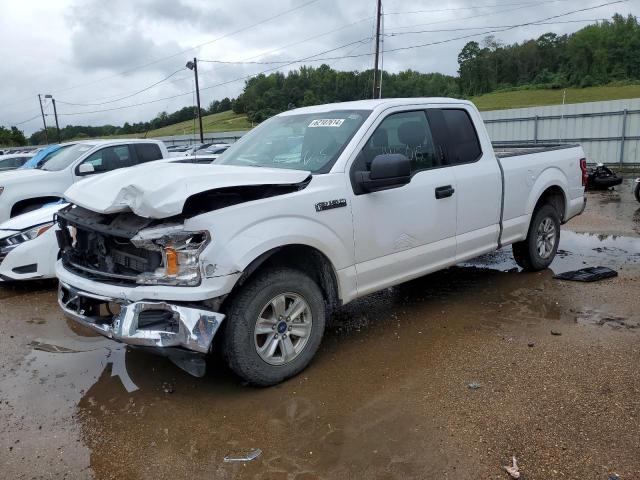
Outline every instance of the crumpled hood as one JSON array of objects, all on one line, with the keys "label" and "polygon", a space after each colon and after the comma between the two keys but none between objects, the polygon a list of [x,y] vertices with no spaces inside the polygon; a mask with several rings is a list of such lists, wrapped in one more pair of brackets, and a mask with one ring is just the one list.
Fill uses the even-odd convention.
[{"label": "crumpled hood", "polygon": [[72,203],[98,213],[115,213],[129,209],[141,217],[162,219],[182,213],[185,202],[190,196],[205,191],[235,186],[293,184],[301,182],[309,176],[311,172],[287,169],[219,165],[199,165],[168,163],[156,163],[118,170],[91,178],[73,185],[65,193],[65,198]]}]

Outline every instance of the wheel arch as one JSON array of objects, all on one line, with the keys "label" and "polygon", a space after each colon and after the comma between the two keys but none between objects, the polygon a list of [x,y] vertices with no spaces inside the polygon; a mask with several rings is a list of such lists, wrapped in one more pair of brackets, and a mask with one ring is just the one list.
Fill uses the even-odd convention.
[{"label": "wheel arch", "polygon": [[327,256],[317,248],[306,244],[295,243],[275,247],[260,254],[243,269],[242,274],[234,286],[233,291],[238,288],[261,272],[270,268],[287,267],[302,271],[315,281],[321,289],[329,311],[342,303],[337,274],[333,265]]},{"label": "wheel arch", "polygon": [[16,216],[20,210],[30,207],[35,205],[42,206],[49,203],[53,203],[62,200],[60,196],[51,195],[47,196],[41,196],[23,199],[16,202],[12,205],[10,213],[10,217]]},{"label": "wheel arch", "polygon": [[564,222],[565,215],[569,207],[568,203],[569,199],[567,193],[569,190],[567,178],[562,170],[556,167],[550,167],[542,172],[538,177],[533,185],[526,210],[530,214],[529,223],[530,223],[534,213],[540,206],[549,203],[558,211],[561,221]]}]

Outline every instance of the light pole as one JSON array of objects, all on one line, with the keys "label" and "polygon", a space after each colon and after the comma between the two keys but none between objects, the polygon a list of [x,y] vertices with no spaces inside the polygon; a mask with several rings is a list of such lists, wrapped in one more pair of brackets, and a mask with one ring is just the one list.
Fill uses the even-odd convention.
[{"label": "light pole", "polygon": [[42,104],[41,94],[38,94],[39,104],[42,116],[42,117],[44,128],[45,139],[45,143],[48,144],[48,136],[46,122]]},{"label": "light pole", "polygon": [[50,98],[52,101],[54,112],[57,134],[57,140],[59,144],[61,140],[61,139],[59,126],[55,101],[51,94],[47,94],[46,96],[45,94],[45,98]]},{"label": "light pole", "polygon": [[194,71],[195,79],[196,94],[197,104],[197,112],[199,124],[200,140],[201,143],[204,143],[203,131],[201,114],[200,101],[199,87],[197,65],[197,60],[194,56],[193,61],[188,61],[186,65],[187,68]]}]

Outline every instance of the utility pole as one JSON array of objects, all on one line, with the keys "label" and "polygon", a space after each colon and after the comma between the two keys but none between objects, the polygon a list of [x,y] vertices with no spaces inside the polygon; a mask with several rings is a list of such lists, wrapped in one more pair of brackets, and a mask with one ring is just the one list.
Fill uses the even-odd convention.
[{"label": "utility pole", "polygon": [[52,101],[54,111],[55,123],[56,123],[57,139],[58,143],[62,142],[61,141],[60,131],[59,126],[56,107],[55,99],[49,94],[50,95],[45,95],[45,99],[49,97]]},{"label": "utility pole", "polygon": [[47,145],[49,143],[48,138],[47,129],[44,112],[43,110],[42,103],[41,94],[38,94],[39,103],[42,116],[43,123],[44,127],[45,139]]},{"label": "utility pole", "polygon": [[187,62],[186,67],[194,71],[195,79],[196,94],[197,104],[197,112],[199,124],[200,140],[201,143],[204,143],[204,139],[203,132],[200,102],[199,86],[197,66],[197,60],[194,56],[193,61]]},{"label": "utility pole", "polygon": [[380,40],[380,33],[382,10],[382,0],[377,0],[377,8],[376,31],[375,63],[374,72],[373,99],[378,98],[380,95],[379,85],[381,78],[381,73],[379,69]]}]

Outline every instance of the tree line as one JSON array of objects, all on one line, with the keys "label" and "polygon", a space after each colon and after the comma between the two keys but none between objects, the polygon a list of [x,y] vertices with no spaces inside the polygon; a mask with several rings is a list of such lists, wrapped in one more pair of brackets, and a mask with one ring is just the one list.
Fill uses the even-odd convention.
[{"label": "tree line", "polygon": [[[640,82],[640,26],[636,17],[630,15],[626,17],[615,14],[610,21],[597,22],[569,35],[546,33],[535,39],[504,46],[495,36],[487,36],[481,42],[469,41],[458,54],[458,77],[435,73],[422,73],[411,69],[396,73],[383,72],[383,97],[443,96],[465,98],[505,89],[584,87],[613,83]],[[232,110],[239,114],[245,114],[253,123],[258,123],[275,114],[291,108],[318,104],[371,98],[373,70],[359,71],[337,71],[325,64],[318,67],[304,66],[286,73],[279,72],[259,75],[247,80],[242,93],[235,99],[227,98],[215,100],[201,110],[204,115]],[[61,139],[105,136],[119,134],[138,134],[142,136],[150,130],[188,120],[193,120],[197,112],[191,105],[172,113],[162,112],[149,122],[125,123],[122,127],[107,125],[94,127],[69,125],[61,129]],[[39,130],[28,139],[31,144],[44,144],[44,130]],[[49,129],[49,139],[56,139],[55,129]],[[5,140],[0,135],[0,145]]]},{"label": "tree line", "polygon": [[630,15],[626,17],[616,14],[612,19],[588,26],[570,35],[557,35],[553,33],[545,33],[538,38],[506,46],[493,36],[486,37],[481,44],[474,41],[468,42],[458,55],[459,71],[458,81],[460,93],[465,96],[474,96],[502,89],[517,88],[546,88],[587,87],[612,83],[636,82],[640,80],[640,26],[636,17]]}]

